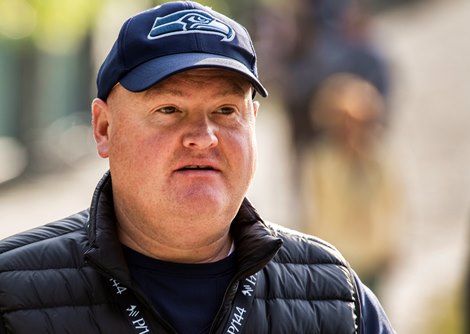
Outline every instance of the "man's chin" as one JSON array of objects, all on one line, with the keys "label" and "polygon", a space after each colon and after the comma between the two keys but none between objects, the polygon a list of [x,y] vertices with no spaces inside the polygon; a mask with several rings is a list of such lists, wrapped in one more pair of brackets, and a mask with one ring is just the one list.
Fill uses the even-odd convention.
[{"label": "man's chin", "polygon": [[198,189],[178,195],[176,200],[173,204],[179,207],[180,212],[188,212],[193,215],[206,213],[214,215],[219,212],[224,211],[233,203],[229,202],[232,197],[227,193],[214,190],[202,189]]}]

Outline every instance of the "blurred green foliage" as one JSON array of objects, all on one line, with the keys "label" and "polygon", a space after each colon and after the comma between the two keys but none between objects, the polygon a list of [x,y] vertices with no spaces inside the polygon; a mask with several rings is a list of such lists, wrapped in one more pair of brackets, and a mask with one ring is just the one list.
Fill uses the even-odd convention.
[{"label": "blurred green foliage", "polygon": [[[99,14],[104,5],[118,6],[125,6],[125,1],[115,0],[0,0],[0,40],[14,41],[19,40],[30,40],[39,49],[46,52],[58,54],[74,52],[93,27],[94,23],[99,19]],[[257,1],[246,0],[234,2],[215,0],[202,0],[198,2],[222,12],[232,14],[237,11],[241,12],[247,8],[247,4],[253,3]],[[135,0],[149,6],[162,4],[167,1],[155,1]]]},{"label": "blurred green foliage", "polygon": [[50,53],[66,53],[75,51],[89,31],[99,12],[104,1],[88,0],[0,0],[0,38],[13,40],[26,39],[31,39],[37,48]]},{"label": "blurred green foliage", "polygon": [[465,296],[464,291],[466,287],[460,286],[450,293],[449,292],[443,293],[436,297],[434,303],[433,314],[430,318],[428,324],[428,328],[426,329],[426,333],[433,334],[440,334],[444,333],[449,334],[458,334],[467,333],[465,330],[467,318],[466,315],[468,311],[465,304],[464,298]]}]

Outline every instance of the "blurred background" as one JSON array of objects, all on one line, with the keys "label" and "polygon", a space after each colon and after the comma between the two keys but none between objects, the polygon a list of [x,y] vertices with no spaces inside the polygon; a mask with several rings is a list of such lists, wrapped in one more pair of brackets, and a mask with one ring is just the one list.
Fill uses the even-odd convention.
[{"label": "blurred background", "polygon": [[[269,98],[262,100],[258,123],[259,167],[249,196],[265,219],[320,236],[339,248],[364,280],[380,298],[397,332],[402,334],[431,333],[470,333],[466,322],[469,318],[467,285],[470,208],[470,60],[470,2],[466,0],[215,0],[201,2],[238,19],[251,31],[258,54],[260,76],[270,92]],[[147,0],[0,0],[0,238],[67,216],[88,206],[96,183],[107,168],[107,161],[99,159],[95,151],[90,124],[90,104],[96,93],[94,82],[97,70],[115,39],[123,21],[133,13],[161,3]]]}]

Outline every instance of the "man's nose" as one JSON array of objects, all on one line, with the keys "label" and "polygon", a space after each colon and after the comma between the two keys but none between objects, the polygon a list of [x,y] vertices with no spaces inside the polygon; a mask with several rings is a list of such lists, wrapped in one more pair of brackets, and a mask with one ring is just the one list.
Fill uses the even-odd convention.
[{"label": "man's nose", "polygon": [[199,116],[197,117],[192,117],[192,119],[188,120],[187,128],[184,134],[183,139],[183,144],[185,147],[197,149],[205,149],[214,147],[218,144],[217,129],[216,125],[209,120],[207,116]]}]

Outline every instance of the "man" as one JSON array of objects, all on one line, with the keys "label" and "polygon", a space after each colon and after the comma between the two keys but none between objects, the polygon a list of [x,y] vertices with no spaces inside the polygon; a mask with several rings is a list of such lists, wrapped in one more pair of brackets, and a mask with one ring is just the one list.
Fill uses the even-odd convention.
[{"label": "man", "polygon": [[391,326],[373,294],[363,286],[338,252],[323,241],[263,221],[244,196],[255,171],[256,153],[254,127],[259,104],[252,99],[256,93],[264,97],[268,95],[257,76],[255,53],[248,34],[243,27],[226,17],[194,2],[173,2],[141,13],[125,22],[113,47],[97,75],[98,97],[92,104],[94,134],[99,155],[109,159],[110,170],[97,186],[90,209],[59,221],[4,240],[0,243],[0,308],[3,332],[18,333],[356,333],[392,333]]}]

